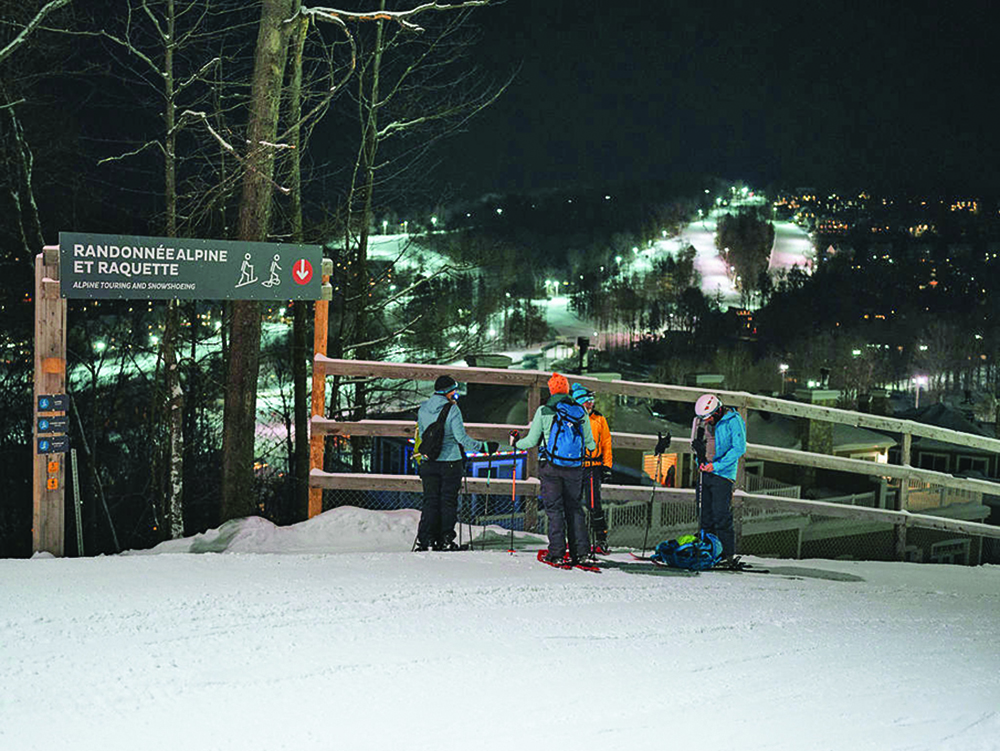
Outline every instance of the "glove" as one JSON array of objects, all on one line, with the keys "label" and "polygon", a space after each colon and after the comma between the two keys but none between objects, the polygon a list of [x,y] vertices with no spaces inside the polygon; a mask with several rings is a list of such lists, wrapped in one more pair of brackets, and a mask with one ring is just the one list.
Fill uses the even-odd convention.
[{"label": "glove", "polygon": [[696,456],[698,457],[700,462],[704,463],[704,459],[707,448],[706,441],[703,439],[698,439],[696,438],[691,441],[691,447]]},{"label": "glove", "polygon": [[714,471],[714,467],[713,463],[709,462],[707,463],[703,463],[699,465],[699,470],[703,472],[711,473]]},{"label": "glove", "polygon": [[519,430],[513,430],[509,432],[509,445],[514,446],[519,438]]},{"label": "glove", "polygon": [[612,469],[606,465],[601,465],[601,478],[603,483],[611,482],[612,477]]},{"label": "glove", "polygon": [[495,441],[485,441],[484,446],[486,453],[490,455],[495,454],[499,447],[499,443]]},{"label": "glove", "polygon": [[654,450],[654,455],[662,455],[670,447],[672,438],[669,431],[664,435],[658,432],[658,441]]}]

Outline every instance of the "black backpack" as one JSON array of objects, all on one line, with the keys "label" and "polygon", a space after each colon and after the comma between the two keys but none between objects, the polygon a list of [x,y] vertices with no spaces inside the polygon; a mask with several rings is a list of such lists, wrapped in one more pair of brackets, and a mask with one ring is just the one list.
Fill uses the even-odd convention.
[{"label": "black backpack", "polygon": [[426,460],[435,461],[440,454],[443,444],[445,429],[445,423],[451,407],[453,403],[449,401],[442,409],[436,419],[420,436],[415,446],[415,451]]}]

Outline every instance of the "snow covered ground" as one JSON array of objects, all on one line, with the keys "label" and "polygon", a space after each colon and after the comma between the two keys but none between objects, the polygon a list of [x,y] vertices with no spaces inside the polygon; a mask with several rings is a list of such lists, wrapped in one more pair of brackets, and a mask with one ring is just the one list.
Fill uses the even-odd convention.
[{"label": "snow covered ground", "polygon": [[286,529],[252,518],[138,556],[0,561],[0,750],[210,750],[669,748],[769,749],[982,750],[1000,747],[1000,568],[819,561],[754,561],[784,573],[675,575],[638,564],[597,574],[544,567],[529,552],[408,553],[416,522],[416,512],[372,512],[344,507]]}]

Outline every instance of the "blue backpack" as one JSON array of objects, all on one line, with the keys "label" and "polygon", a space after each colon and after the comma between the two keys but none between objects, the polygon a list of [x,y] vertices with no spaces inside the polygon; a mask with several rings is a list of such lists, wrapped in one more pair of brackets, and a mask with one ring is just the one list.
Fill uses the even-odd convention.
[{"label": "blue backpack", "polygon": [[720,540],[713,534],[700,530],[694,535],[686,535],[674,540],[663,541],[657,546],[651,558],[655,562],[671,567],[692,570],[706,570],[712,568],[722,556],[722,545]]},{"label": "blue backpack", "polygon": [[587,418],[586,410],[580,405],[569,401],[560,401],[553,407],[555,415],[543,453],[546,459],[556,466],[565,467],[573,467],[582,466],[584,451],[584,443],[582,421]]}]

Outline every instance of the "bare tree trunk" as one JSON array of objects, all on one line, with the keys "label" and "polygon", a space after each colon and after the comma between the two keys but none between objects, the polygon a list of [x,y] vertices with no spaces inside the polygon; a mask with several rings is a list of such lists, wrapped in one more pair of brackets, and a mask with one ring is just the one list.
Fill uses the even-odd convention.
[{"label": "bare tree trunk", "polygon": [[[311,390],[307,383],[308,331],[308,307],[304,301],[296,301],[293,307],[292,357],[294,417],[294,453],[291,470],[294,491],[293,520],[305,520],[308,516],[310,456],[308,403],[311,399]],[[301,19],[295,35],[292,56],[293,69],[290,90],[290,120],[294,124],[289,135],[291,167],[290,179],[292,240],[299,243],[303,242],[303,228],[301,182],[301,129],[299,125],[302,115],[301,97],[303,53],[308,25],[305,19]]]},{"label": "bare tree trunk", "polygon": [[[12,144],[9,164],[4,166],[10,167],[14,173],[10,178],[10,189],[13,206],[17,215],[14,223],[20,233],[20,247],[14,252],[13,259],[26,271],[33,271],[34,257],[40,252],[44,244],[38,211],[33,192],[33,155],[25,139],[24,134],[13,105],[0,107],[0,116],[6,119]],[[8,128],[0,124],[0,134]],[[6,101],[6,96],[1,96],[0,103]]]},{"label": "bare tree trunk", "polygon": [[[238,238],[249,241],[266,241],[273,196],[274,150],[269,144],[273,143],[277,128],[284,71],[286,63],[288,34],[285,23],[292,15],[293,0],[263,0],[260,27],[257,41],[248,130],[248,150],[240,208]],[[232,314],[223,435],[223,479],[222,518],[226,520],[256,513],[257,505],[253,492],[253,466],[261,323],[259,302],[253,301],[235,301],[232,305]]]},{"label": "bare tree trunk", "polygon": [[164,365],[167,394],[166,407],[168,419],[170,457],[169,462],[169,478],[167,492],[167,510],[170,539],[177,539],[184,536],[184,519],[182,502],[183,494],[184,416],[184,396],[180,384],[178,367],[176,357],[176,344],[179,328],[179,302],[171,299],[168,303],[168,311],[165,338],[170,342],[170,346],[164,348]]},{"label": "bare tree trunk", "polygon": [[[362,139],[358,162],[359,177],[355,179],[355,184],[360,183],[360,211],[355,214],[353,205],[349,205],[349,228],[356,220],[358,224],[358,236],[353,278],[355,283],[354,295],[357,301],[354,322],[355,336],[362,336],[366,330],[369,292],[369,273],[367,261],[367,252],[372,216],[375,170],[375,162],[379,143],[378,134],[379,81],[384,42],[384,22],[380,19],[376,24],[376,39],[368,86],[363,76],[359,77],[359,105],[361,109]],[[355,407],[353,419],[359,420],[367,418],[367,390],[364,382],[359,382],[355,388]],[[363,471],[363,457],[369,442],[361,437],[352,437],[352,467],[355,472]],[[368,347],[359,347],[355,352],[354,358],[364,360],[371,356]],[[385,11],[385,0],[381,0],[379,10]]]},{"label": "bare tree trunk", "polygon": [[[177,539],[184,536],[183,497],[183,456],[184,452],[183,407],[184,398],[180,382],[176,353],[179,324],[178,300],[169,300],[163,345],[167,424],[169,433],[169,453],[166,507],[170,539]],[[167,0],[164,68],[165,100],[165,184],[166,232],[168,237],[177,237],[176,141],[176,95],[174,83],[174,55],[176,43],[176,17],[174,0]]]}]

